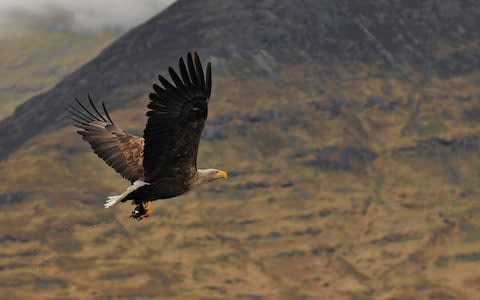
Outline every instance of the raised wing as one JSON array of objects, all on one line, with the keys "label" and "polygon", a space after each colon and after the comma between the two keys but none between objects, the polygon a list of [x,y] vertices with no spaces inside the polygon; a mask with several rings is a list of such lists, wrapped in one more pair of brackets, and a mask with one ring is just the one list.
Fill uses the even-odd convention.
[{"label": "raised wing", "polygon": [[179,69],[180,77],[171,66],[168,70],[173,84],[160,75],[159,80],[162,86],[153,84],[154,93],[149,94],[150,101],[148,105],[149,111],[147,112],[148,120],[144,133],[145,145],[144,159],[143,164],[145,177],[145,181],[152,182],[161,178],[171,178],[184,176],[196,169],[196,161],[200,138],[208,113],[208,102],[211,92],[211,63],[207,65],[205,75],[203,70],[201,62],[197,53],[187,53],[187,66],[182,58],[179,59]]},{"label": "raised wing", "polygon": [[123,177],[132,182],[143,179],[143,161],[144,139],[130,134],[115,125],[110,117],[104,104],[102,104],[104,115],[101,114],[94,104],[90,96],[88,96],[91,109],[86,108],[78,99],[75,99],[78,105],[71,105],[68,111],[75,126],[82,130],[77,131],[91,146],[94,152]]}]

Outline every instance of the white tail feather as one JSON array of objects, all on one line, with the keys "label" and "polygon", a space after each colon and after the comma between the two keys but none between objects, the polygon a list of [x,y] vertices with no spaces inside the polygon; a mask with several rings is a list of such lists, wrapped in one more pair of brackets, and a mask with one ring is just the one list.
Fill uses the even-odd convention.
[{"label": "white tail feather", "polygon": [[109,196],[104,206],[106,208],[110,207],[124,199],[127,196],[132,192],[145,185],[149,185],[149,183],[138,180],[133,183],[133,185],[129,186],[126,191],[119,195],[113,196]]}]

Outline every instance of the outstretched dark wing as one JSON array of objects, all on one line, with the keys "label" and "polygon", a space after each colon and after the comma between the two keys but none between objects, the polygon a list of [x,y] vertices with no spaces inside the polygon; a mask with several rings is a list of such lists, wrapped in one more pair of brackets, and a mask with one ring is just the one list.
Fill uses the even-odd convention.
[{"label": "outstretched dark wing", "polygon": [[169,73],[173,84],[163,77],[158,76],[162,87],[156,84],[152,85],[155,92],[149,95],[150,101],[147,114],[148,120],[144,133],[145,145],[143,166],[145,175],[145,181],[152,182],[161,178],[180,178],[189,174],[196,169],[196,161],[200,138],[208,113],[208,102],[211,92],[211,64],[208,63],[205,75],[197,53],[188,53],[186,65],[183,58],[179,58],[179,69],[180,77],[170,66]]},{"label": "outstretched dark wing", "polygon": [[89,95],[90,110],[86,107],[77,99],[75,99],[78,105],[71,105],[68,111],[72,120],[74,121],[74,125],[81,129],[78,133],[90,144],[93,151],[109,165],[125,178],[132,182],[143,179],[143,154],[144,142],[143,138],[136,136],[130,134],[115,125],[110,117],[104,104],[102,104],[104,115],[100,114]]}]

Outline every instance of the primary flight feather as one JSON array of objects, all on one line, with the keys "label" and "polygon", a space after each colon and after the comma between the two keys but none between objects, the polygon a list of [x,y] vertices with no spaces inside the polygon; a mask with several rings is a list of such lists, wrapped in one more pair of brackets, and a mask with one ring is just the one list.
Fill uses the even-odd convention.
[{"label": "primary flight feather", "polygon": [[114,123],[103,103],[101,113],[89,95],[89,104],[85,105],[76,98],[76,104],[70,106],[69,113],[82,138],[89,143],[94,152],[123,177],[133,183],[125,192],[117,196],[109,196],[104,207],[109,207],[119,202],[130,200],[137,206],[130,216],[139,220],[150,215],[150,201],[165,199],[182,195],[199,184],[222,178],[227,180],[227,173],[220,169],[197,169],[197,156],[200,139],[208,114],[208,104],[211,92],[212,79],[211,64],[207,64],[205,73],[197,52],[193,54],[188,53],[186,59],[180,58],[178,63],[179,75],[171,66],[168,70],[171,82],[159,74],[160,85],[153,84],[154,92],[149,95],[150,103],[146,106],[150,109],[147,113],[148,118],[143,138],[129,134]]}]

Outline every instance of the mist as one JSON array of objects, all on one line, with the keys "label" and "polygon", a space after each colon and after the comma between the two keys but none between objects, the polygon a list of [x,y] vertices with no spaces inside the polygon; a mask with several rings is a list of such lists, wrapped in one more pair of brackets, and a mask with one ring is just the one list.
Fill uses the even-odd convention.
[{"label": "mist", "polygon": [[22,26],[27,22],[30,17],[47,17],[55,14],[62,13],[68,15],[73,29],[80,30],[99,30],[107,28],[113,28],[121,30],[126,30],[145,21],[158,13],[174,2],[176,0],[104,0],[100,1],[94,0],[27,0],[23,1],[13,0],[0,0],[0,32],[14,34],[22,29]]}]

